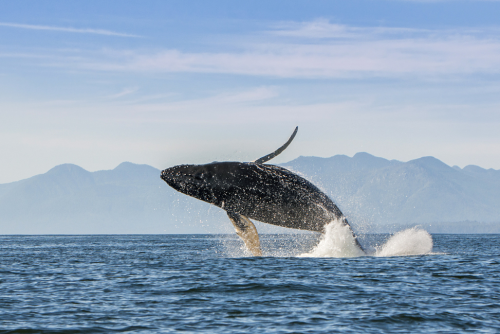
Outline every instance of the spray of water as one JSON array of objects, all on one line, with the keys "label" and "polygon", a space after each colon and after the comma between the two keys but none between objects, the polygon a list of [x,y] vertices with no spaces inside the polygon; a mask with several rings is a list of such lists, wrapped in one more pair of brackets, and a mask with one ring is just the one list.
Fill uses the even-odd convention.
[{"label": "spray of water", "polygon": [[392,236],[381,246],[376,248],[375,254],[366,254],[357,246],[353,236],[349,227],[336,221],[334,221],[326,226],[325,232],[318,243],[311,252],[305,253],[298,256],[301,257],[355,257],[367,255],[371,255],[379,257],[402,256],[406,256],[428,254],[432,251],[433,243],[431,235],[427,231],[416,228],[412,228],[401,231]]},{"label": "spray of water", "polygon": [[310,252],[299,255],[299,257],[356,257],[365,255],[363,251],[357,246],[349,226],[337,221],[333,221],[326,226],[325,231],[316,247]]},{"label": "spray of water", "polygon": [[[279,235],[273,235],[265,234],[261,235],[261,245],[264,256],[277,257],[332,257],[339,258],[369,256],[383,257],[400,256],[406,256],[430,254],[433,247],[433,241],[431,236],[427,231],[417,228],[412,228],[401,231],[393,235],[384,243],[367,254],[358,247],[349,227],[343,224],[339,221],[335,220],[326,226],[325,233],[320,236],[318,242],[318,234],[311,234],[289,235],[284,238]],[[242,241],[234,233],[230,233],[221,239],[222,252],[223,256],[232,257],[243,257],[252,256]],[[228,229],[228,233],[233,231]]]},{"label": "spray of water", "polygon": [[383,245],[376,250],[375,256],[383,257],[396,256],[404,256],[428,254],[432,251],[433,245],[433,241],[431,236],[427,231],[416,228],[411,228],[399,232],[395,234]]}]

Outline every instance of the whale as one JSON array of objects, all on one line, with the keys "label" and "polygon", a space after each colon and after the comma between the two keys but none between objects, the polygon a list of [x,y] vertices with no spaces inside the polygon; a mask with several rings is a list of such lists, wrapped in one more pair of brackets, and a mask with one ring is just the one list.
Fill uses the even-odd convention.
[{"label": "whale", "polygon": [[225,210],[237,233],[253,256],[262,256],[259,236],[256,228],[251,219],[265,223],[288,228],[324,233],[327,224],[335,222],[349,227],[356,245],[360,250],[364,252],[346,218],[336,204],[323,192],[308,180],[285,168],[265,163],[285,150],[293,140],[298,130],[297,126],[288,141],[277,150],[252,162],[239,162],[231,161],[194,165],[178,165],[161,171],[161,178],[174,189],[182,193],[211,204]]}]

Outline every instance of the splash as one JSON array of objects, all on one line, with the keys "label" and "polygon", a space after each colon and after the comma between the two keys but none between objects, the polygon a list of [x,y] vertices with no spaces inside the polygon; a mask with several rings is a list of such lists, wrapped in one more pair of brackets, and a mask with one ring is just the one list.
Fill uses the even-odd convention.
[{"label": "splash", "polygon": [[328,224],[325,229],[325,232],[322,236],[317,246],[310,252],[299,255],[299,257],[356,257],[366,255],[357,245],[349,226],[335,220]]},{"label": "splash", "polygon": [[383,245],[376,250],[375,256],[381,257],[400,256],[421,255],[431,253],[433,246],[433,241],[431,236],[427,231],[416,228],[411,228],[399,232],[395,234]]},{"label": "splash", "polygon": [[300,257],[337,257],[341,258],[348,257],[356,257],[369,255],[379,257],[404,256],[419,255],[428,254],[432,251],[433,245],[432,237],[427,231],[416,228],[412,228],[401,231],[392,236],[381,246],[376,248],[375,254],[366,254],[358,247],[349,227],[340,223],[336,220],[326,226],[326,229],[319,242],[310,252],[298,255]]},{"label": "splash", "polygon": [[[327,257],[344,258],[366,256],[384,257],[401,256],[409,256],[431,254],[433,243],[432,237],[427,231],[417,228],[412,228],[401,231],[393,235],[381,245],[374,248],[367,245],[371,252],[365,253],[358,247],[349,227],[336,220],[328,224],[325,229],[325,233],[320,235],[316,233],[306,234],[264,234],[260,236],[263,255],[267,257]],[[252,255],[238,236],[233,233],[227,233],[220,240],[223,249],[221,253],[222,257],[251,257]]]}]

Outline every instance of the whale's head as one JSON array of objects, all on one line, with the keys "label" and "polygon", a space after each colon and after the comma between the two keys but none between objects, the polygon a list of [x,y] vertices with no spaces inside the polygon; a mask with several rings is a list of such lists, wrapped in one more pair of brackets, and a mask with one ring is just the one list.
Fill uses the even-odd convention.
[{"label": "whale's head", "polygon": [[245,180],[241,178],[241,170],[244,169],[246,164],[237,162],[215,162],[210,164],[200,165],[182,165],[176,166],[166,169],[161,172],[161,178],[174,189],[185,194],[218,206],[222,206],[228,192],[231,188],[240,187]]}]

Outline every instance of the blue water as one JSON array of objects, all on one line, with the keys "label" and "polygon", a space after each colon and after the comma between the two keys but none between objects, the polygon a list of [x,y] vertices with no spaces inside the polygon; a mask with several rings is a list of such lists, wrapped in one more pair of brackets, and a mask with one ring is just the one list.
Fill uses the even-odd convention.
[{"label": "blue water", "polygon": [[[0,333],[107,333],[114,332],[159,333],[175,332],[210,333],[419,333],[500,332],[500,235],[433,235],[433,253],[418,256],[334,258],[297,257],[289,256],[310,250],[318,240],[312,235],[263,235],[262,242],[264,253],[271,256],[259,258],[247,257],[237,236],[205,235],[105,235],[99,236],[0,236]],[[387,236],[370,236],[362,241],[375,247]]]}]

